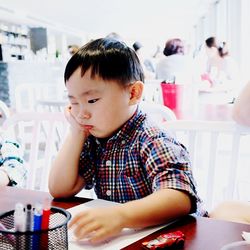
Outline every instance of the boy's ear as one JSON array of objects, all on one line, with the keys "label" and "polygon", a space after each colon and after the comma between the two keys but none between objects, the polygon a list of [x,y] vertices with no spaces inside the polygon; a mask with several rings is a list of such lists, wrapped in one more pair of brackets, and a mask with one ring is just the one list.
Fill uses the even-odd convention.
[{"label": "boy's ear", "polygon": [[129,104],[132,105],[138,104],[139,103],[142,96],[144,86],[143,82],[139,81],[134,82],[130,87],[129,85],[130,99]]}]

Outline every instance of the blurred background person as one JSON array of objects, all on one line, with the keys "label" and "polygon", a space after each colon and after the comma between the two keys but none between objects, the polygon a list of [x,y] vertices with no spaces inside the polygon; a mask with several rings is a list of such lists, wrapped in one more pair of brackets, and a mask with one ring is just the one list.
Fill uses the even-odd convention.
[{"label": "blurred background person", "polygon": [[71,57],[73,55],[78,51],[79,47],[78,45],[69,45],[68,48],[68,50]]},{"label": "blurred background person", "polygon": [[219,84],[223,84],[226,86],[224,87],[232,88],[236,87],[235,84],[237,84],[236,80],[239,73],[237,64],[233,58],[229,55],[229,51],[226,42],[221,42],[217,49],[217,53],[213,54],[210,58],[208,62],[208,72],[210,75],[211,80],[212,78],[213,85]]},{"label": "blurred background person", "polygon": [[123,41],[124,41],[124,38],[119,34],[115,32],[112,32],[108,34],[107,33],[106,38],[116,39],[114,40]]},{"label": "blurred background person", "polygon": [[205,50],[207,57],[208,60],[213,57],[218,55],[218,51],[217,50],[218,46],[217,45],[217,41],[215,37],[210,37],[205,40],[206,47],[205,45]]},{"label": "blurred background person", "polygon": [[135,42],[134,42],[132,46],[136,53],[140,61],[143,68],[144,73],[145,77],[145,79],[154,79],[155,77],[155,69],[152,60],[146,54],[145,49],[141,43],[137,41]]},{"label": "blurred background person", "polygon": [[196,66],[196,70],[198,77],[203,85],[210,87],[212,86],[213,82],[210,76],[209,68],[211,58],[215,57],[219,57],[217,45],[216,37],[212,36],[210,38],[209,36],[195,53],[194,58],[194,63]]},{"label": "blurred background person", "polygon": [[167,82],[178,82],[176,83],[182,84],[193,83],[193,63],[189,56],[186,55],[184,42],[180,39],[179,38],[175,38],[167,41],[164,48],[163,53],[165,56],[160,60],[159,61],[156,66],[156,78],[159,79],[164,80]]}]

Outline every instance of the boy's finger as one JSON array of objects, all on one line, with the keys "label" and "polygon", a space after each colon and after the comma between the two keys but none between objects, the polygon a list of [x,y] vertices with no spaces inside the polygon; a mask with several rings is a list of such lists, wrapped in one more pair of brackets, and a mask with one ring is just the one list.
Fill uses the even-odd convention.
[{"label": "boy's finger", "polygon": [[82,214],[78,214],[72,218],[68,226],[69,228],[73,226],[74,224],[78,224],[76,223],[81,219],[83,218],[81,217],[85,215]]},{"label": "boy's finger", "polygon": [[73,226],[75,224],[77,224],[79,226],[83,226],[87,224],[88,224],[94,220],[89,216],[86,215],[88,215],[86,211],[85,211],[83,212],[82,212],[78,214],[73,217],[69,224],[69,228]]},{"label": "boy's finger", "polygon": [[85,226],[76,228],[76,230],[74,232],[75,236],[79,239],[81,239],[85,237],[89,237],[90,234],[94,234],[96,230],[97,231],[99,229],[99,225],[96,223],[90,223]]},{"label": "boy's finger", "polygon": [[113,236],[112,235],[111,231],[110,233],[107,233],[107,231],[103,229],[98,229],[100,230],[97,230],[93,236],[93,237],[90,238],[90,242],[93,243],[98,243],[102,241],[103,241],[109,237]]}]

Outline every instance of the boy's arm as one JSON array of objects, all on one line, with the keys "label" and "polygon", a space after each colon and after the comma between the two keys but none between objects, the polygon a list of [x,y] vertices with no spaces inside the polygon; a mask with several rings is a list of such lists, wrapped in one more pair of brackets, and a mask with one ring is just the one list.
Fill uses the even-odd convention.
[{"label": "boy's arm", "polygon": [[232,118],[237,122],[243,125],[250,126],[250,82],[248,82],[246,86],[243,89],[240,94],[237,98],[233,108],[232,114]]},{"label": "boy's arm", "polygon": [[[97,208],[81,212],[72,219],[70,226],[75,227],[75,233],[76,237],[81,238],[91,235],[91,241],[101,241],[118,233],[124,228],[136,228],[145,227],[168,222],[175,219],[195,211],[199,197],[196,194],[195,187],[189,167],[189,161],[187,152],[185,148],[179,144],[175,143],[171,140],[165,140],[165,137],[153,140],[152,143],[146,144],[141,150],[142,159],[147,169],[148,175],[152,180],[153,190],[158,190],[141,199],[118,205],[111,208]],[[158,148],[157,155],[155,149]]]},{"label": "boy's arm", "polygon": [[124,228],[140,228],[165,223],[183,216],[189,214],[191,210],[191,199],[189,195],[184,192],[172,189],[162,189],[144,198],[115,206],[107,208],[99,208],[83,211],[76,215],[71,221],[69,225],[70,227],[74,227],[75,236],[79,239],[89,236],[91,242],[97,242],[102,241],[119,233]]},{"label": "boy's arm", "polygon": [[145,227],[165,223],[169,221],[180,217],[189,214],[191,210],[191,200],[189,194],[185,193],[185,192],[173,189],[162,189],[142,199],[129,202],[124,204],[119,207],[118,211],[120,210],[121,215],[123,218],[123,227],[130,227],[134,228],[139,227]]},{"label": "boy's arm", "polygon": [[49,177],[49,190],[52,196],[56,198],[69,197],[74,195],[80,191],[84,187],[85,183],[83,178],[78,174],[78,168],[80,156],[83,146],[83,145],[86,140],[86,136],[82,131],[70,129],[65,141],[62,147],[59,151],[54,161],[53,162]]}]

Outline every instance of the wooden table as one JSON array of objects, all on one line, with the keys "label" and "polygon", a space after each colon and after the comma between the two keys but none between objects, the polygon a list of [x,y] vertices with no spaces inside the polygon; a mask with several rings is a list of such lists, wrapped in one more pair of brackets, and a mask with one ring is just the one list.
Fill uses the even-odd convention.
[{"label": "wooden table", "polygon": [[[170,226],[160,230],[122,249],[125,250],[136,250],[141,249],[141,244],[143,241],[150,240],[162,233],[171,232],[177,230],[181,230],[185,234],[186,238],[184,247],[180,250],[219,250],[223,246],[232,242],[242,240],[241,235],[242,231],[246,231],[250,232],[250,225],[223,221],[200,217],[186,216]],[[0,188],[0,213],[13,209],[17,202],[28,203],[42,202],[47,197],[51,197],[48,193],[44,192],[8,187]],[[76,197],[68,199],[58,199],[52,201],[52,206],[56,206],[67,209],[74,206],[84,203],[90,200],[90,199]]]},{"label": "wooden table", "polygon": [[[125,250],[132,250],[141,249],[141,243],[144,241],[150,240],[156,237],[162,233],[172,232],[177,230],[181,230],[186,236],[185,243],[184,247],[178,250],[220,250],[222,246],[223,246],[232,242],[244,240],[241,237],[242,231],[246,231],[250,232],[250,225],[217,220],[206,218],[200,217],[186,216],[179,221],[168,227],[160,230],[122,249]],[[241,249],[247,249],[243,248]]]}]

